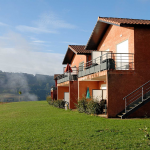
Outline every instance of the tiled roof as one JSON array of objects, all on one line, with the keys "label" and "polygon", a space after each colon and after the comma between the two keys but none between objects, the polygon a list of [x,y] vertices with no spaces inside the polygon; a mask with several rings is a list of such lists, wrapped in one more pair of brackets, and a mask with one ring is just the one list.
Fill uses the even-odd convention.
[{"label": "tiled roof", "polygon": [[54,74],[54,79],[57,79],[55,78],[61,74]]},{"label": "tiled roof", "polygon": [[85,45],[69,45],[68,48],[69,48],[73,51],[78,54],[87,54],[93,52],[91,51],[96,51],[94,50],[85,50]]},{"label": "tiled roof", "polygon": [[98,20],[106,22],[111,24],[122,25],[150,25],[150,20],[135,19],[123,18],[119,18],[105,17],[98,17]]}]

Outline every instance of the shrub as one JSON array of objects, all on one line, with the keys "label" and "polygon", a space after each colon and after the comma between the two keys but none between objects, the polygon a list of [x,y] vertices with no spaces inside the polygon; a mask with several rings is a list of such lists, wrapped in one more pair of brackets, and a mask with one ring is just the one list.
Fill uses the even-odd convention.
[{"label": "shrub", "polygon": [[102,113],[101,108],[101,107],[100,103],[93,100],[89,101],[89,103],[87,105],[87,109],[86,113],[89,114],[98,114]]},{"label": "shrub", "polygon": [[47,102],[51,105],[53,105],[53,101],[51,97],[52,96],[47,96],[47,99],[46,97]]},{"label": "shrub", "polygon": [[76,104],[77,110],[81,113],[86,112],[88,101],[85,97],[82,97],[82,99],[79,99],[78,104]]},{"label": "shrub", "polygon": [[101,114],[103,111],[103,109],[105,109],[106,100],[101,100],[100,103],[100,108]]},{"label": "shrub", "polygon": [[82,113],[93,114],[100,114],[102,113],[104,108],[105,108],[106,100],[101,100],[100,102],[96,99],[92,99],[88,101],[88,99],[84,97],[81,98],[83,99],[79,99],[78,104],[75,104],[78,111],[78,112]]},{"label": "shrub", "polygon": [[64,108],[65,106],[65,101],[61,100],[54,100],[50,97],[52,96],[47,96],[47,98],[46,99],[49,104],[59,108]]},{"label": "shrub", "polygon": [[48,104],[53,105],[54,104],[54,100],[52,100],[48,102],[50,103]]},{"label": "shrub", "polygon": [[61,100],[54,100],[53,103],[54,106],[60,108],[64,108],[65,106],[65,101]]}]

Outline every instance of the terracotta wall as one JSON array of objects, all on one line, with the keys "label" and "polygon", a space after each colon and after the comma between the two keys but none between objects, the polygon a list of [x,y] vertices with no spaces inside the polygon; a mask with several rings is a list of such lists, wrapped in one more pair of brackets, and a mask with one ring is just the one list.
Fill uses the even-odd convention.
[{"label": "terracotta wall", "polygon": [[89,87],[90,95],[92,98],[92,89],[99,89],[99,82],[95,81],[81,81],[77,84],[79,84],[79,98],[83,98],[81,97],[86,96],[87,91],[87,87]]},{"label": "terracotta wall", "polygon": [[51,91],[51,97],[53,100],[53,91]]},{"label": "terracotta wall", "polygon": [[129,43],[128,42],[129,48],[129,53],[134,53],[134,28],[132,27],[129,28],[125,27],[121,27],[113,25],[110,25],[104,36],[97,49],[99,51],[104,51],[108,49],[110,50],[108,51],[114,51],[112,52],[116,53],[116,48],[117,44],[118,44],[128,39]]},{"label": "terracotta wall", "polygon": [[128,116],[128,118],[139,117],[145,117],[143,118],[147,117],[150,117],[150,109],[149,111],[150,107],[150,102],[149,102],[143,106],[133,113]]},{"label": "terracotta wall", "polygon": [[[150,41],[149,43],[150,35],[150,27],[135,27],[135,59],[135,68],[137,75],[138,73],[139,79],[138,77],[137,82],[142,83],[142,84],[150,80],[150,73],[149,69],[150,61]],[[146,117],[144,116],[150,117],[150,102],[149,102],[138,110],[129,116],[130,117],[138,116],[139,117]]]},{"label": "terracotta wall", "polygon": [[135,68],[137,72],[145,74],[149,74],[150,57],[150,27],[135,27],[135,36],[134,34],[135,38]]},{"label": "terracotta wall", "polygon": [[71,66],[72,68],[74,66],[79,67],[79,63],[84,61],[85,63],[86,61],[86,55],[74,55],[74,58],[72,59]]},{"label": "terracotta wall", "polygon": [[99,81],[98,84],[99,89],[101,89],[101,85],[104,84],[105,84],[107,83],[103,81]]},{"label": "terracotta wall", "polygon": [[70,94],[70,98],[69,109],[75,109],[75,107],[76,109],[75,104],[77,104],[78,98],[78,81],[70,81],[70,87],[69,85],[70,90],[69,88]]},{"label": "terracotta wall", "polygon": [[[126,70],[122,71],[108,71],[108,96],[109,100],[108,105],[108,117],[116,117],[116,114],[122,111],[125,107],[125,102],[123,101],[123,97],[124,97],[143,84],[150,80],[150,73],[149,69],[150,61],[150,41],[149,43],[150,35],[150,28],[146,27],[140,28],[142,27],[135,27],[134,37],[135,37],[134,41],[135,55],[135,59],[134,57],[135,63],[135,71],[130,71]],[[148,103],[140,109],[128,117],[144,117],[145,114],[147,114],[147,116],[150,116],[150,104]]]},{"label": "terracotta wall", "polygon": [[90,61],[92,59],[91,56],[92,55],[87,55],[86,58],[86,62]]},{"label": "terracotta wall", "polygon": [[57,86],[57,99],[64,99],[64,92],[69,92],[69,87],[67,86]]},{"label": "terracotta wall", "polygon": [[53,100],[57,100],[57,90],[53,90]]}]

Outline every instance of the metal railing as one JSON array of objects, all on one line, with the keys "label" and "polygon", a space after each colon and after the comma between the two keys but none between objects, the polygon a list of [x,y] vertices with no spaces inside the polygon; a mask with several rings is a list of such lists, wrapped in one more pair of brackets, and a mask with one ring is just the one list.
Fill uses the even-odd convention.
[{"label": "metal railing", "polygon": [[111,63],[114,63],[115,67],[114,69],[117,70],[134,70],[134,54],[132,53],[116,53],[108,52],[106,53],[105,53],[98,57],[85,63],[84,63],[80,66],[79,67],[79,71],[82,71],[88,69],[97,65],[99,65],[105,62],[107,61],[105,60],[111,61]]},{"label": "metal railing", "polygon": [[[77,77],[81,77],[87,75],[91,74],[105,70],[134,70],[134,54],[132,53],[113,53],[110,51],[105,52],[107,51],[102,51],[101,54],[102,55],[98,57],[85,63],[81,63],[79,66],[79,68],[75,67],[72,67],[72,72],[69,71],[61,75],[57,76],[58,82],[59,83],[61,83],[67,81],[73,80],[77,80]],[[66,68],[64,68],[63,73],[65,69]],[[78,76],[77,75],[78,73]]]},{"label": "metal railing", "polygon": [[[57,77],[57,83],[60,83],[73,80],[77,80],[78,68],[76,67],[71,67],[72,71],[72,73],[70,70],[58,76]],[[63,73],[65,69],[65,68],[64,66]]]},{"label": "metal railing", "polygon": [[132,53],[113,53],[110,51],[108,52],[102,53],[102,55],[94,59],[82,64],[80,64],[79,69],[79,77],[94,73],[99,72],[105,70],[134,70],[134,54]]},{"label": "metal railing", "polygon": [[147,82],[132,92],[123,98],[124,101],[125,99],[125,113],[127,113],[127,109],[129,105],[135,103],[139,102],[143,102],[143,100],[147,98],[150,94],[150,81]]},{"label": "metal railing", "polygon": [[112,58],[113,59],[115,60],[115,70],[134,70],[134,54],[132,53],[113,53]]}]

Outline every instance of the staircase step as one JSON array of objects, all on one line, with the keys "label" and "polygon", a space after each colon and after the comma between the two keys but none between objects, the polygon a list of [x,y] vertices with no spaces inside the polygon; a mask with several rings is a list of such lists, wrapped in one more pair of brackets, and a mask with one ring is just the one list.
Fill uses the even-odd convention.
[{"label": "staircase step", "polygon": [[127,113],[122,113],[123,115]]}]

